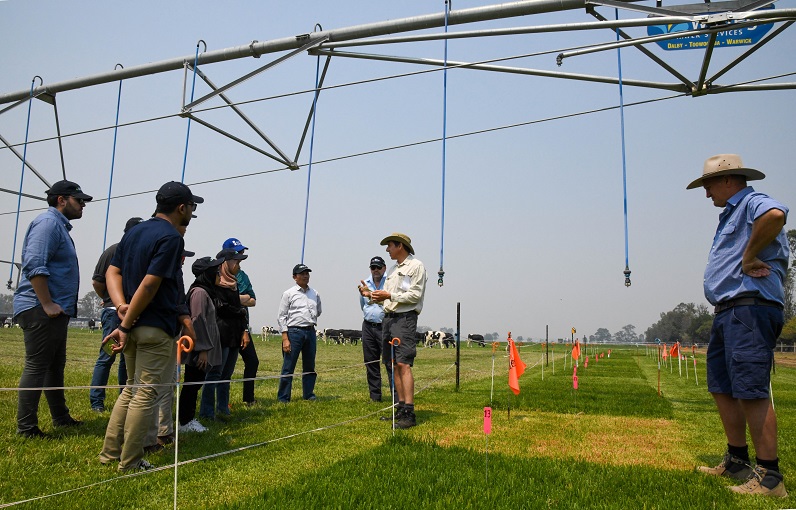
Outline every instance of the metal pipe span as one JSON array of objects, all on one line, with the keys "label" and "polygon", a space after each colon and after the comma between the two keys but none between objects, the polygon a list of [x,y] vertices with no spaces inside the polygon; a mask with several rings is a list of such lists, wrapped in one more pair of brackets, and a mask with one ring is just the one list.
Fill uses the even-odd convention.
[{"label": "metal pipe span", "polygon": [[[244,45],[206,52],[199,55],[197,63],[201,65],[296,49],[311,41],[329,35],[329,41],[335,42],[441,27],[445,23],[444,12],[401,19],[371,23],[326,31],[315,32],[263,42],[254,41]],[[585,8],[587,0],[526,0],[452,11],[448,15],[448,25],[454,25],[544,13]],[[187,55],[162,61],[125,68],[80,78],[43,85],[34,89],[34,94],[44,91],[52,94],[127,79],[181,69],[185,62],[193,62],[195,55]],[[30,88],[14,92],[0,95],[0,104],[26,99],[30,94]]]}]

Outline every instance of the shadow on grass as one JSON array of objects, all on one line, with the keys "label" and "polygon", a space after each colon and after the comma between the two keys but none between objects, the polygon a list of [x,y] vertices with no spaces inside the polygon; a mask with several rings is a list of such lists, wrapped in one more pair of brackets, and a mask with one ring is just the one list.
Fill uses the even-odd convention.
[{"label": "shadow on grass", "polygon": [[727,508],[736,506],[737,501],[725,487],[725,481],[690,472],[662,470],[644,467],[619,467],[542,458],[518,458],[457,448],[445,448],[433,443],[415,441],[405,435],[400,435],[365,453],[344,460],[322,471],[286,473],[284,486],[219,508],[446,508],[649,508]]}]

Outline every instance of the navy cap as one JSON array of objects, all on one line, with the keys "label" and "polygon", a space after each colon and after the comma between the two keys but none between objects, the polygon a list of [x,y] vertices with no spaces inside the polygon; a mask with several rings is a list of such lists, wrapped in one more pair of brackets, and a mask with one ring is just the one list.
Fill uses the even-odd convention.
[{"label": "navy cap", "polygon": [[203,198],[192,194],[189,187],[182,183],[174,181],[170,181],[161,186],[156,195],[156,200],[158,204],[171,204],[178,205],[191,203],[200,204],[204,202]]},{"label": "navy cap", "polygon": [[72,196],[78,199],[81,199],[87,202],[92,200],[93,197],[82,192],[82,190],[78,184],[67,180],[62,180],[53,184],[51,188],[45,193],[49,196]]},{"label": "navy cap", "polygon": [[370,267],[377,266],[382,267],[386,267],[386,264],[383,258],[379,256],[374,256],[370,261]]},{"label": "navy cap", "polygon": [[249,248],[245,246],[236,238],[230,238],[223,242],[222,249],[233,249],[238,253]]},{"label": "navy cap", "polygon": [[237,252],[233,249],[222,249],[216,256],[216,257],[225,261],[230,260],[245,260],[248,256],[248,255]]},{"label": "navy cap", "polygon": [[294,266],[292,274],[294,275],[299,274],[305,272],[309,272],[313,271],[310,268],[303,264],[296,264],[298,265]]}]

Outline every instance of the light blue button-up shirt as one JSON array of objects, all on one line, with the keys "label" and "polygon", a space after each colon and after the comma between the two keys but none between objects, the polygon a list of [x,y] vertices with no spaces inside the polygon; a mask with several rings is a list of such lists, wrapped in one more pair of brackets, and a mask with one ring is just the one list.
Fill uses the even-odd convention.
[{"label": "light blue button-up shirt", "polygon": [[321,299],[318,293],[309,286],[306,291],[298,285],[295,285],[284,292],[280,304],[278,314],[278,325],[280,332],[285,333],[288,328],[293,326],[304,327],[317,325],[317,319],[322,313]]},{"label": "light blue button-up shirt", "polygon": [[35,218],[28,227],[23,243],[21,255],[22,265],[20,282],[13,299],[14,315],[41,305],[29,279],[36,276],[46,276],[52,301],[60,306],[68,316],[75,317],[77,314],[77,305],[79,286],[79,271],[77,255],[73,241],[69,234],[72,226],[67,218],[53,206]]},{"label": "light blue button-up shirt", "polygon": [[750,185],[729,198],[719,218],[719,223],[709,255],[704,278],[704,290],[707,300],[713,305],[740,297],[756,297],[784,304],[784,288],[783,284],[789,258],[789,247],[784,229],[777,235],[776,239],[762,250],[756,257],[771,266],[771,274],[766,277],[755,278],[744,274],[742,270],[742,257],[750,237],[754,221],[771,209],[778,209],[784,212],[787,218],[788,208],[765,194],[756,192]]},{"label": "light blue button-up shirt", "polygon": [[[384,312],[383,305],[376,303],[370,303],[370,300],[360,295],[360,303],[364,316],[364,320],[373,323],[382,323],[384,316]],[[386,279],[383,275],[381,279],[380,284],[376,286],[371,275],[365,282],[365,283],[371,291],[378,290],[383,290]]]}]

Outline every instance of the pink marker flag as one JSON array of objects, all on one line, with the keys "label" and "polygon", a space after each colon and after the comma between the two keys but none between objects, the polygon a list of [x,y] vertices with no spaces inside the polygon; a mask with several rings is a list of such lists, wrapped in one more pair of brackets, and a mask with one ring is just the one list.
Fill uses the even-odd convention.
[{"label": "pink marker flag", "polygon": [[589,358],[588,356],[585,358],[584,365],[586,369],[588,366]]},{"label": "pink marker flag", "polygon": [[491,407],[484,407],[484,431],[485,435],[491,435],[491,426],[492,422],[491,419],[492,415],[492,411]]},{"label": "pink marker flag", "polygon": [[577,390],[578,388],[578,384],[577,367],[572,367],[574,368],[573,373],[573,389]]}]

